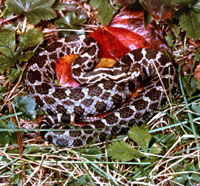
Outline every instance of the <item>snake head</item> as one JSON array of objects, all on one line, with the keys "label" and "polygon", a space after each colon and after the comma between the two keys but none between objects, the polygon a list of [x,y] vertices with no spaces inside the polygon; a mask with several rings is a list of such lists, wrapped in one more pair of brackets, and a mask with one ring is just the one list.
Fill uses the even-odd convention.
[{"label": "snake head", "polygon": [[46,133],[44,137],[45,137],[45,139],[52,143],[56,146],[65,147],[69,148],[73,146],[73,144],[74,138],[70,136],[69,137],[68,131],[63,132],[65,133],[62,132],[62,134],[59,132],[50,132]]}]

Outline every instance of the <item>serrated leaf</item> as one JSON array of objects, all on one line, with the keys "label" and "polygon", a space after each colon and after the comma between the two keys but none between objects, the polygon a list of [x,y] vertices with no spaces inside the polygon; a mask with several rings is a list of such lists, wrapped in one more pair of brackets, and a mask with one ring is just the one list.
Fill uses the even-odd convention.
[{"label": "serrated leaf", "polygon": [[101,23],[105,25],[109,25],[109,24],[112,19],[115,12],[113,7],[112,7],[108,1],[109,0],[91,0],[90,3],[90,4],[93,8],[98,10],[98,19]]},{"label": "serrated leaf", "polygon": [[179,17],[180,22],[180,26],[183,31],[186,31],[187,36],[192,38],[196,38],[196,39],[200,38],[200,6],[200,0],[198,0],[196,4],[190,8],[188,7],[185,9]]},{"label": "serrated leaf", "polygon": [[[16,137],[16,133],[8,130],[9,131],[3,132],[5,131],[1,132],[0,133],[0,137],[1,135],[0,141],[0,145],[2,146],[6,146],[4,145],[11,143],[9,142],[15,143],[17,142]],[[15,129],[15,124],[13,122],[5,120],[0,120],[0,131],[1,129],[1,128],[6,129]]]},{"label": "serrated leaf", "polygon": [[16,96],[13,100],[13,102],[17,110],[17,111],[21,111],[23,114],[23,116],[32,120],[34,120],[36,116],[36,103],[34,99],[28,96],[25,96],[21,98],[20,96]]},{"label": "serrated leaf", "polygon": [[[83,34],[83,32],[80,28],[79,25],[85,22],[86,21],[85,16],[80,14],[81,15],[77,15],[73,12],[69,12],[69,14],[68,12],[64,18],[57,19],[54,23],[60,28],[63,29],[79,29],[79,31],[74,32],[77,34]],[[59,32],[59,37],[66,37],[72,33],[68,31],[61,31],[63,32]]]},{"label": "serrated leaf", "polygon": [[11,59],[7,57],[3,56],[0,55],[0,73],[2,73],[6,70],[8,70],[8,72],[15,63],[16,61],[16,58],[11,58]]},{"label": "serrated leaf", "polygon": [[133,158],[144,157],[144,155],[139,152],[139,151],[135,149],[131,146],[125,142],[121,141],[118,141],[114,142],[108,145],[108,155],[114,159],[116,159],[118,161],[129,161],[133,159]]},{"label": "serrated leaf", "polygon": [[22,14],[26,16],[31,23],[37,24],[42,20],[48,20],[52,19],[56,17],[56,13],[54,11],[51,7],[55,0],[7,0],[6,4],[9,10],[16,14]]},{"label": "serrated leaf", "polygon": [[58,28],[74,28],[74,26],[76,26],[85,22],[86,20],[85,21],[85,16],[81,15],[77,16],[74,12],[70,12],[63,18],[61,18],[55,21],[54,23],[58,26],[60,27]]},{"label": "serrated leaf", "polygon": [[21,69],[19,68],[15,69],[17,68],[11,68],[11,69],[7,76],[10,81],[13,82],[17,79],[18,79],[18,78],[21,73]]},{"label": "serrated leaf", "polygon": [[81,155],[85,157],[91,161],[94,161],[96,159],[101,159],[102,155],[102,153],[101,149],[95,146],[91,147],[81,148],[82,149],[78,150],[81,154]]},{"label": "serrated leaf", "polygon": [[29,30],[26,32],[21,34],[20,37],[20,42],[18,48],[18,53],[28,48],[33,46],[38,45],[42,42],[44,38],[43,39],[43,34],[41,30],[39,28],[35,28],[30,30]]},{"label": "serrated leaf", "polygon": [[149,143],[152,137],[152,135],[148,133],[148,130],[143,128],[139,128],[138,126],[134,126],[130,128],[129,133],[128,132],[129,138],[130,138],[139,145],[142,149],[143,150],[145,150],[146,151],[149,145]]},{"label": "serrated leaf", "polygon": [[18,56],[19,63],[21,64],[21,62],[23,62],[28,61],[33,55],[34,57],[34,52],[32,51],[26,51],[26,52]]},{"label": "serrated leaf", "polygon": [[15,32],[10,30],[1,30],[0,33],[0,54],[2,54],[6,57],[9,58],[13,58],[16,45],[15,36]]}]

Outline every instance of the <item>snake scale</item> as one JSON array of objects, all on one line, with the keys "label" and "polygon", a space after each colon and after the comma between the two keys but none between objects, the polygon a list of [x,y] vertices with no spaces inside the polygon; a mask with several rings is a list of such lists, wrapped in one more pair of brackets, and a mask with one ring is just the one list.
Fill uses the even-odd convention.
[{"label": "snake scale", "polygon": [[[167,101],[167,95],[170,91],[172,95],[176,92],[177,87],[176,72],[170,58],[163,53],[153,49],[136,49],[126,54],[119,59],[112,68],[94,68],[98,61],[98,55],[99,51],[98,46],[95,40],[88,36],[83,36],[72,35],[58,40],[47,46],[44,50],[31,59],[27,67],[25,82],[28,92],[36,101],[38,106],[50,115],[44,118],[40,124],[42,128],[65,128],[66,124],[73,123],[87,123],[78,130],[50,131],[44,134],[45,139],[57,146],[71,147],[84,146],[92,142],[96,142],[105,141],[111,135],[117,135],[128,130],[129,126],[140,123],[151,116],[159,107]],[[71,67],[72,77],[81,84],[81,87],[71,88],[62,87],[54,84],[55,72],[55,64],[57,59],[68,54],[78,54],[79,56],[73,63]],[[145,88],[133,99],[129,99],[135,88],[142,84]],[[96,117],[96,115],[109,112],[101,117]],[[61,123],[67,123],[62,126]]]}]

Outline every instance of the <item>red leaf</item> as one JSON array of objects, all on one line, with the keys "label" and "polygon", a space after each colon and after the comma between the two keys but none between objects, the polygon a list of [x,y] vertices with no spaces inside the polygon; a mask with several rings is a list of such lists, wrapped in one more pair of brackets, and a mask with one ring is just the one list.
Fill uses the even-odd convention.
[{"label": "red leaf", "polygon": [[70,54],[68,55],[67,55],[63,57],[62,57],[56,61],[56,69],[57,77],[59,85],[67,87],[76,87],[80,86],[79,83],[78,83],[72,78],[71,73],[71,65],[74,60],[79,56],[74,54]]},{"label": "red leaf", "polygon": [[172,3],[169,1],[165,3],[164,4],[163,0],[149,0],[147,1],[143,1],[142,4],[145,9],[152,15],[154,19],[159,20],[164,20],[172,16],[172,15],[176,10],[177,7],[176,7],[172,5],[169,5]]},{"label": "red leaf", "polygon": [[117,60],[128,52],[134,49],[141,48],[150,48],[151,46],[143,37],[129,30],[121,28],[107,27],[102,28],[104,29],[99,29],[91,33],[90,36],[94,38],[97,41],[100,48],[101,54],[100,52],[100,57],[109,58],[109,57]]},{"label": "red leaf", "polygon": [[144,18],[143,11],[141,10],[135,10],[125,9],[116,15],[111,23],[111,27],[123,28],[135,33],[136,33],[144,38],[152,47],[153,48],[160,49],[164,48],[168,50],[167,51],[171,52],[171,49],[167,46],[163,33],[160,28],[156,25],[155,21],[152,21],[150,24],[149,23],[145,29],[144,24]]}]

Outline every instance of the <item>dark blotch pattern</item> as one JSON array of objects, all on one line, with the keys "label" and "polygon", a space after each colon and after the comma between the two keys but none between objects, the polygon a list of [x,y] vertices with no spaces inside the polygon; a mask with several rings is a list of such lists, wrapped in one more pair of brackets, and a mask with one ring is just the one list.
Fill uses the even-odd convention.
[{"label": "dark blotch pattern", "polygon": [[158,60],[161,64],[162,65],[163,65],[170,61],[168,57],[166,55],[162,54],[160,58]]},{"label": "dark blotch pattern", "polygon": [[37,95],[35,96],[34,97],[38,105],[42,106],[40,107],[44,106],[43,100],[38,96]]},{"label": "dark blotch pattern", "polygon": [[100,133],[99,138],[100,141],[105,141],[107,136],[105,133]]},{"label": "dark blotch pattern", "polygon": [[107,92],[102,95],[102,99],[108,100],[107,99],[109,98],[110,94],[110,93]]},{"label": "dark blotch pattern", "polygon": [[119,110],[120,116],[122,118],[127,118],[133,115],[133,110],[129,108],[124,108]]},{"label": "dark blotch pattern", "polygon": [[154,89],[152,89],[148,91],[145,95],[147,97],[149,97],[152,101],[156,101],[159,97],[160,99],[161,93],[161,92],[157,90],[156,92]]},{"label": "dark blotch pattern", "polygon": [[82,140],[80,139],[75,139],[73,143],[74,146],[79,146],[83,145]]},{"label": "dark blotch pattern", "polygon": [[95,45],[91,47],[85,52],[87,53],[91,56],[93,56],[96,52],[97,49]]},{"label": "dark blotch pattern", "polygon": [[27,77],[29,81],[33,84],[37,81],[41,82],[39,81],[41,81],[41,76],[42,76],[40,72],[36,70],[35,71],[31,70],[29,70]]},{"label": "dark blotch pattern", "polygon": [[78,41],[80,39],[78,35],[71,35],[65,38],[65,42],[67,42]]},{"label": "dark blotch pattern", "polygon": [[133,54],[134,58],[135,61],[139,61],[143,58],[143,54],[141,53],[141,49],[137,49],[139,50],[135,50],[131,51],[131,54]]},{"label": "dark blotch pattern", "polygon": [[146,109],[147,105],[148,107],[148,102],[143,100],[143,99],[139,100],[134,101],[134,105],[136,109],[137,110],[141,110]]},{"label": "dark blotch pattern", "polygon": [[114,82],[112,81],[105,81],[104,84],[104,89],[108,90],[112,90],[114,86]]},{"label": "dark blotch pattern", "polygon": [[51,94],[56,98],[61,99],[65,99],[67,96],[65,92],[65,89],[57,87],[56,90]]},{"label": "dark blotch pattern", "polygon": [[49,93],[49,89],[53,88],[50,86],[50,85],[46,83],[42,83],[41,85],[35,85],[35,88],[38,93],[45,95]]},{"label": "dark blotch pattern", "polygon": [[94,130],[91,126],[87,125],[84,127],[82,127],[82,128],[86,134],[92,134]]},{"label": "dark blotch pattern", "polygon": [[96,111],[100,113],[104,112],[106,109],[107,105],[103,102],[97,102],[95,105]]},{"label": "dark blotch pattern", "polygon": [[93,141],[95,137],[90,137],[92,136],[88,137],[87,142],[87,144],[89,144]]},{"label": "dark blotch pattern", "polygon": [[84,111],[84,109],[80,106],[75,106],[74,109],[74,113],[79,115],[83,115]]},{"label": "dark blotch pattern", "polygon": [[146,52],[146,58],[150,60],[151,59],[155,59],[158,51],[157,51],[153,49],[147,49]]},{"label": "dark blotch pattern", "polygon": [[115,106],[119,106],[120,105],[122,101],[122,97],[116,94],[117,95],[112,96],[112,100],[113,100]]},{"label": "dark blotch pattern", "polygon": [[56,100],[54,98],[47,96],[43,98],[45,99],[43,100],[47,103],[45,104],[55,104],[56,102]]},{"label": "dark blotch pattern", "polygon": [[74,68],[70,71],[72,71],[72,75],[73,74],[76,76],[80,76],[81,72],[82,72],[80,68]]},{"label": "dark blotch pattern", "polygon": [[66,113],[67,111],[63,105],[58,105],[57,104],[56,109],[59,113]]},{"label": "dark blotch pattern", "polygon": [[94,122],[95,128],[100,129],[104,128],[105,126],[103,122],[99,120],[98,120]]},{"label": "dark blotch pattern", "polygon": [[133,63],[133,61],[129,55],[127,54],[128,55],[124,55],[121,59],[120,61],[125,64],[129,65]]},{"label": "dark blotch pattern", "polygon": [[111,131],[112,134],[115,135],[113,134],[118,134],[120,130],[119,127],[115,126],[114,126]]},{"label": "dark blotch pattern", "polygon": [[57,41],[49,45],[46,49],[48,52],[52,52],[56,51],[56,49],[61,47],[63,44],[61,42],[57,42]]},{"label": "dark blotch pattern", "polygon": [[89,86],[89,90],[88,95],[92,97],[97,96],[98,96],[102,93],[102,89],[99,87],[95,86],[91,86],[90,88]]},{"label": "dark blotch pattern", "polygon": [[158,103],[156,101],[155,103],[151,103],[149,107],[150,109],[155,110],[157,107],[158,109]]},{"label": "dark blotch pattern", "polygon": [[135,89],[135,84],[131,81],[129,81],[128,86],[130,91],[134,91]]},{"label": "dark blotch pattern", "polygon": [[77,88],[75,89],[71,89],[71,91],[69,95],[69,99],[70,98],[73,100],[77,100],[75,101],[82,99],[84,97],[84,93],[83,93],[81,88]]},{"label": "dark blotch pattern", "polygon": [[57,58],[57,53],[53,52],[55,53],[50,54],[49,58],[50,56],[50,59],[52,59],[56,60]]},{"label": "dark blotch pattern", "polygon": [[87,107],[89,107],[91,104],[92,106],[93,100],[91,99],[85,99],[80,103],[86,106]]},{"label": "dark blotch pattern", "polygon": [[70,119],[70,115],[68,114],[62,114],[61,119],[62,122],[67,124],[71,122]]},{"label": "dark blotch pattern", "polygon": [[86,37],[84,40],[85,44],[86,42],[86,45],[90,46],[89,45],[94,42],[96,41],[94,39],[90,37]]},{"label": "dark blotch pattern", "polygon": [[44,68],[42,67],[46,64],[47,56],[45,55],[41,56],[37,56],[32,60],[35,60],[36,61],[38,66],[40,67],[38,68]]},{"label": "dark blotch pattern", "polygon": [[77,137],[81,136],[81,131],[69,131],[69,135],[72,137]]},{"label": "dark blotch pattern", "polygon": [[104,117],[106,119],[107,123],[111,125],[117,122],[118,120],[118,118],[112,113],[110,113],[110,114]]}]

